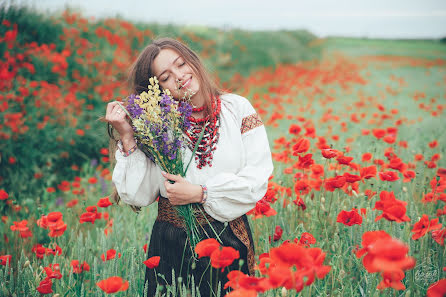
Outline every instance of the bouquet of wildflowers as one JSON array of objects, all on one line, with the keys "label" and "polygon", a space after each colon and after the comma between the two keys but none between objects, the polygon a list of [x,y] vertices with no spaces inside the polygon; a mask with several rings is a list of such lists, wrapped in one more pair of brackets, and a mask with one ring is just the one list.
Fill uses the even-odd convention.
[{"label": "bouquet of wildflowers", "polygon": [[[149,79],[148,91],[137,95],[132,94],[127,99],[127,104],[126,108],[121,106],[130,118],[132,122],[134,133],[138,143],[138,147],[153,161],[157,164],[166,172],[176,175],[185,176],[189,164],[185,167],[181,153],[181,149],[185,144],[186,140],[183,131],[188,129],[190,125],[189,117],[192,112],[192,106],[185,100],[178,102],[173,99],[168,89],[161,91],[156,76]],[[188,204],[175,207],[184,219],[191,244],[193,248],[200,240],[192,205]]]}]

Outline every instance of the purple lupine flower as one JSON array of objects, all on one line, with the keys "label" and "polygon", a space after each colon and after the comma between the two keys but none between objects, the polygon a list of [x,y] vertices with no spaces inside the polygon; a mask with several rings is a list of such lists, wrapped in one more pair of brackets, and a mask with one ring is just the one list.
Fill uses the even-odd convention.
[{"label": "purple lupine flower", "polygon": [[135,99],[139,99],[139,96],[137,96],[133,94],[131,94],[128,98],[128,104],[127,109],[130,114],[132,118],[136,118],[143,114],[144,110],[139,105],[135,103]]},{"label": "purple lupine flower", "polygon": [[62,197],[58,197],[55,202],[55,205],[58,206],[65,204],[64,203],[63,198]]},{"label": "purple lupine flower", "polygon": [[90,163],[90,165],[93,167],[95,167],[99,164],[98,163],[97,159],[92,159]]}]

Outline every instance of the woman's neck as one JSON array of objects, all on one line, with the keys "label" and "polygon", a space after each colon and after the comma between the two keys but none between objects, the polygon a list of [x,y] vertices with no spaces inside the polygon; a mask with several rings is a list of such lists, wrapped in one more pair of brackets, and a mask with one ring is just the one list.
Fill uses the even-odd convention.
[{"label": "woman's neck", "polygon": [[205,99],[201,93],[198,93],[191,97],[191,100],[192,104],[195,108],[199,108],[205,105],[206,104],[206,100]]}]

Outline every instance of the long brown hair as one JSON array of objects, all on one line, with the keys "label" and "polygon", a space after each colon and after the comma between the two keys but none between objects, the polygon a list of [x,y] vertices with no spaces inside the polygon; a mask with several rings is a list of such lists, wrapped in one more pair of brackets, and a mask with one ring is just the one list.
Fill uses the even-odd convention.
[{"label": "long brown hair", "polygon": [[[128,82],[131,94],[139,94],[144,91],[148,91],[149,78],[154,76],[151,69],[154,60],[158,55],[162,49],[171,49],[177,52],[193,70],[199,82],[200,89],[199,91],[205,99],[205,116],[212,116],[212,100],[222,94],[223,92],[211,77],[198,56],[194,51],[180,41],[170,38],[164,37],[153,40],[149,45],[144,48],[136,60],[129,69]],[[116,141],[113,134],[113,129],[109,129],[110,142],[109,151],[111,164],[113,167],[115,160],[114,155],[116,151]],[[119,203],[120,199],[115,186],[113,192],[109,197],[117,203]],[[134,211],[139,211],[140,207],[131,206]]]},{"label": "long brown hair", "polygon": [[212,116],[212,99],[222,94],[223,93],[211,77],[196,53],[184,44],[177,40],[171,38],[164,37],[155,40],[142,51],[137,59],[133,64],[130,69],[128,80],[130,88],[134,94],[139,94],[144,91],[148,91],[149,78],[154,76],[151,69],[153,61],[158,55],[161,50],[166,48],[174,50],[178,53],[193,70],[198,79],[200,87],[199,93],[201,92],[206,101],[205,115]]}]

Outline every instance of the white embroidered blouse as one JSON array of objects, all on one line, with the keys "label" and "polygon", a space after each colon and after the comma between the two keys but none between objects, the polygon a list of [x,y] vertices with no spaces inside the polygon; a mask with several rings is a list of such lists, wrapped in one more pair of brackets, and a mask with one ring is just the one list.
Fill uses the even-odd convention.
[{"label": "white embroidered blouse", "polygon": [[[206,212],[215,219],[222,222],[234,220],[255,207],[257,201],[263,197],[267,189],[268,179],[272,173],[273,166],[269,144],[265,128],[255,110],[247,99],[235,94],[225,94],[220,96],[221,100],[220,131],[220,136],[213,155],[212,167],[207,165],[199,170],[193,160],[185,178],[192,184],[206,185],[208,192],[208,197],[203,206]],[[112,179],[123,202],[135,206],[146,206],[154,202],[159,195],[167,197],[164,182],[160,167],[147,158],[143,152],[138,149],[125,158],[118,149],[115,155],[117,162],[113,171]],[[183,150],[183,159],[189,162],[192,152],[188,147]]]}]

